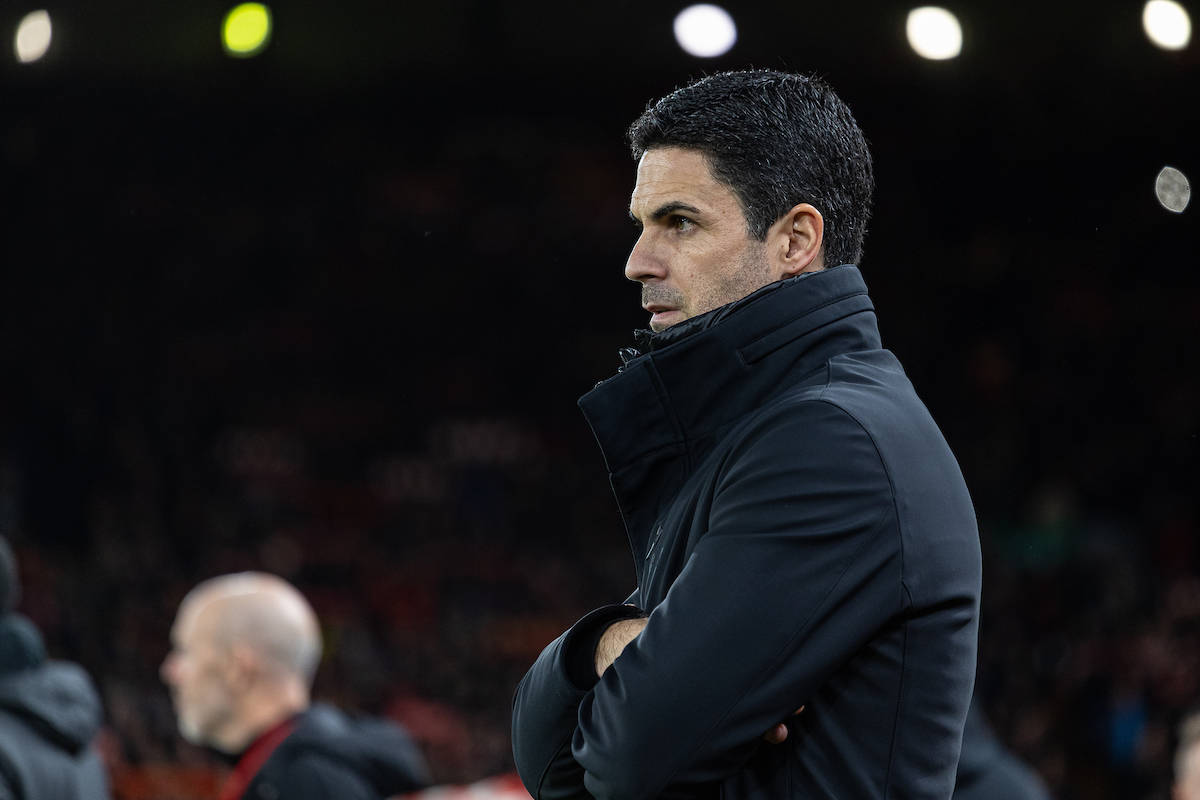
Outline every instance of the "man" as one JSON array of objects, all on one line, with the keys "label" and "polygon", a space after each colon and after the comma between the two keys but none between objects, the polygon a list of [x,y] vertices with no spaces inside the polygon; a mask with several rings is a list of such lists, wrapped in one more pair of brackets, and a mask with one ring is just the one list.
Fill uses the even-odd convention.
[{"label": "man", "polygon": [[1172,800],[1200,800],[1200,712],[1195,712],[1186,716],[1180,724],[1178,730],[1179,739],[1175,755],[1174,768],[1175,775],[1172,790]]},{"label": "man", "polygon": [[0,800],[106,800],[109,796],[104,768],[93,742],[102,722],[100,700],[88,675],[75,664],[47,660],[41,635],[31,621],[14,611],[20,592],[15,560],[6,539],[0,536]]},{"label": "man", "polygon": [[638,172],[629,210],[640,231],[624,272],[640,285],[652,332],[641,335],[642,352],[625,351],[623,370],[580,399],[601,448],[635,557],[638,587],[626,602],[593,611],[547,647],[522,681],[513,703],[514,756],[525,785],[538,798],[578,797],[869,798],[950,798],[974,675],[981,568],[977,528],[969,495],[953,455],[892,354],[881,347],[873,307],[858,267],[874,183],[870,153],[852,114],[828,86],[816,79],[770,71],[717,73],[678,90],[649,107],[629,130]]},{"label": "man", "polygon": [[329,706],[310,704],[310,689],[322,648],[316,617],[304,597],[286,581],[266,573],[241,573],[214,578],[200,584],[183,599],[172,632],[173,648],[161,667],[162,679],[170,686],[181,735],[190,742],[241,757],[221,794],[221,800],[280,798],[290,800],[376,800],[420,788],[426,784],[426,769],[414,745],[397,726],[377,721],[353,721]]}]

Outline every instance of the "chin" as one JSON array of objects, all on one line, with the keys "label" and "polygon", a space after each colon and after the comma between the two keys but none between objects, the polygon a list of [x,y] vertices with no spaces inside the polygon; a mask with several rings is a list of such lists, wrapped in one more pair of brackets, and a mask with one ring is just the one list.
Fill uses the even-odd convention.
[{"label": "chin", "polygon": [[178,730],[182,738],[191,744],[203,747],[206,743],[205,738],[199,728],[189,720],[181,717],[178,724]]},{"label": "chin", "polygon": [[182,738],[191,744],[203,747],[210,747],[214,745],[211,735],[211,726],[206,726],[203,721],[183,712],[179,712],[177,726],[179,732]]}]

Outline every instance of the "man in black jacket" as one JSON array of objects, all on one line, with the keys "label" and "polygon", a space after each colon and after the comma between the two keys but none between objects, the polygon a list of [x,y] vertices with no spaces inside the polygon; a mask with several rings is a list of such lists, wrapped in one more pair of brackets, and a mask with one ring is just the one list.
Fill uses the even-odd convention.
[{"label": "man in black jacket", "polygon": [[288,800],[377,800],[421,788],[427,784],[426,767],[414,744],[398,726],[380,721],[354,720],[328,706],[310,704],[310,689],[322,648],[316,617],[308,603],[295,588],[278,577],[257,572],[221,576],[198,585],[182,602],[172,632],[172,650],[162,665],[162,678],[171,688],[181,734],[189,741],[240,757],[221,794],[221,800],[280,798]]},{"label": "man in black jacket", "polygon": [[90,678],[79,666],[66,662],[47,660],[41,635],[31,621],[14,611],[19,594],[16,564],[6,539],[0,536],[0,800],[105,800],[109,797],[106,774],[93,742],[102,722],[100,700]]},{"label": "man in black jacket", "polygon": [[981,565],[974,511],[957,463],[895,357],[881,345],[872,302],[858,268],[873,187],[870,153],[850,110],[817,79],[769,71],[718,73],[678,90],[649,107],[629,131],[638,174],[629,210],[640,231],[624,273],[642,286],[642,305],[652,316],[640,351],[625,351],[622,370],[579,401],[601,447],[635,558],[638,586],[625,603],[594,610],[546,648],[517,688],[513,717],[514,760],[534,797],[927,798],[950,799],[974,675]]}]

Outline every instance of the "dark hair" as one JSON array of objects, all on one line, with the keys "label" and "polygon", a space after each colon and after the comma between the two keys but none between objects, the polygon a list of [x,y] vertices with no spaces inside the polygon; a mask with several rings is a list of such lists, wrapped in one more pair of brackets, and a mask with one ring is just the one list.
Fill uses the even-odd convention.
[{"label": "dark hair", "polygon": [[872,161],[867,143],[850,110],[826,83],[817,78],[768,70],[720,72],[684,86],[648,106],[627,132],[635,161],[651,148],[677,146],[703,152],[715,178],[728,186],[738,197],[751,235],[762,241],[771,225],[796,204],[806,202],[819,209],[825,222],[824,255],[826,266],[860,262],[874,188]]}]

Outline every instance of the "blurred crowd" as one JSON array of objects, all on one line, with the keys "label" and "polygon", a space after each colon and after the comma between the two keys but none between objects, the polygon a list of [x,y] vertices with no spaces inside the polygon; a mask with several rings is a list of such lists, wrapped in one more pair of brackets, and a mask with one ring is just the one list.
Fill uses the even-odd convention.
[{"label": "blurred crowd", "polygon": [[[265,569],[290,579],[315,605],[327,645],[315,697],[401,721],[421,743],[439,782],[466,782],[508,772],[511,690],[543,645],[590,607],[627,596],[635,577],[604,469],[574,400],[617,368],[617,351],[644,320],[621,268],[633,235],[624,212],[633,172],[616,124],[549,112],[424,119],[418,98],[394,114],[364,101],[266,106],[218,100],[175,102],[164,96],[149,104],[15,112],[0,132],[5,235],[0,348],[0,527],[15,546],[26,590],[22,610],[43,630],[50,654],[82,663],[100,686],[108,718],[103,743],[119,795],[152,797],[159,768],[189,775],[198,797],[223,765],[180,740],[159,672],[175,607],[199,579],[243,569]],[[979,514],[986,556],[978,693],[1001,738],[1037,768],[1059,798],[1166,798],[1176,721],[1200,699],[1200,592],[1196,479],[1200,372],[1187,368],[1200,317],[1200,282],[1181,258],[1197,237],[1155,207],[1104,205],[1093,191],[1061,201],[1021,193],[1052,170],[1054,154],[1031,152],[982,165],[915,130],[873,128],[869,110],[862,121],[876,148],[881,195],[863,266],[887,345],[897,352],[960,459]],[[948,175],[972,170],[971,203],[946,190]],[[1136,160],[1106,176],[1140,191]],[[935,124],[947,97],[914,100]]]}]

